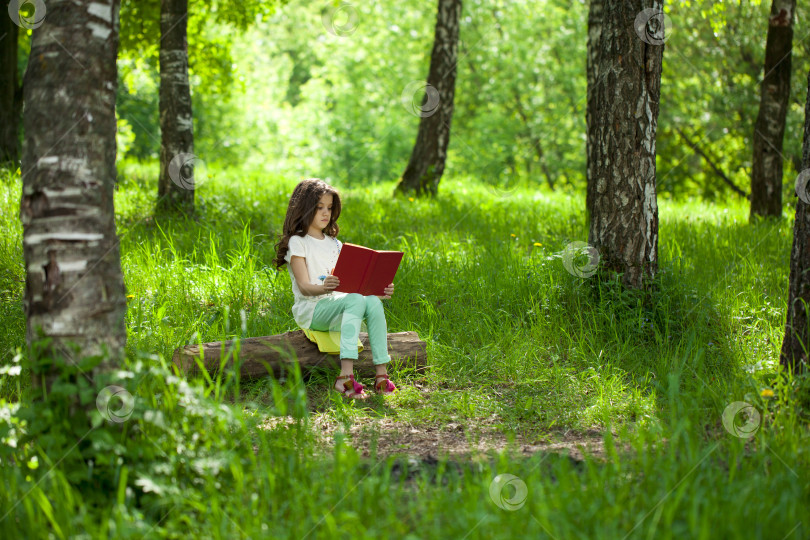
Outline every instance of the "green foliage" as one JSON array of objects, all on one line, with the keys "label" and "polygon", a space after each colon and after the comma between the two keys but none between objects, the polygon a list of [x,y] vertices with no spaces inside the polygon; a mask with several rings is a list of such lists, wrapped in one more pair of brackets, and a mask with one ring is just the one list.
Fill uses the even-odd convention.
[{"label": "green foliage", "polygon": [[[681,2],[672,3],[666,10],[672,23],[672,32],[665,45],[657,146],[658,190],[674,197],[695,194],[710,200],[722,198],[729,190],[707,162],[688,147],[674,129],[679,128],[708,155],[731,180],[745,191],[750,191],[753,132],[759,108],[761,81],[764,75],[764,60],[770,2]],[[793,186],[800,167],[805,98],[807,91],[807,74],[810,69],[810,55],[805,37],[808,31],[805,7],[798,5],[794,21],[794,42],[791,96],[783,142],[784,200],[794,200]]]},{"label": "green foliage", "polygon": [[[53,371],[57,374],[48,391],[34,390],[20,409],[0,425],[0,439],[5,440],[0,457],[7,470],[9,463],[25,464],[25,474],[14,477],[20,489],[29,492],[29,504],[22,506],[3,496],[0,511],[19,517],[19,524],[5,530],[10,535],[20,523],[35,519],[30,510],[42,511],[52,504],[42,496],[48,493],[46,481],[62,483],[85,512],[93,514],[115,510],[115,521],[97,523],[64,521],[63,526],[77,526],[118,535],[145,534],[173,508],[183,506],[186,519],[199,520],[207,511],[207,499],[223,489],[242,486],[246,470],[256,466],[251,434],[257,428],[254,413],[222,405],[222,393],[236,384],[231,378],[192,382],[177,377],[158,356],[143,357],[127,367],[108,372],[94,371],[103,357],[85,358],[78,362],[42,352],[49,342],[42,339],[22,366],[38,379]],[[117,388],[114,399],[102,404],[98,398],[108,388]],[[53,505],[61,511],[69,509],[70,501],[56,500]],[[288,389],[302,384],[299,375],[292,377]],[[133,397],[116,402],[123,395]],[[61,513],[55,521],[65,519]]]},{"label": "green foliage", "polygon": [[127,156],[139,159],[158,159],[160,150],[159,107],[158,95],[159,81],[156,71],[149,69],[147,60],[118,58],[118,90],[116,112],[119,118],[118,137],[122,136],[122,126],[129,126],[134,136],[128,148],[118,148],[119,159]]},{"label": "green foliage", "polygon": [[[118,369],[86,379],[101,358],[73,361],[44,354],[42,341],[24,353],[23,283],[1,281],[0,322],[14,357],[0,361],[0,518],[6,537],[176,538],[203,537],[335,538],[350,528],[352,537],[465,537],[508,538],[549,535],[561,538],[803,537],[808,463],[806,447],[810,377],[785,374],[776,364],[784,321],[791,220],[749,224],[743,202],[725,208],[694,201],[662,201],[659,290],[647,297],[619,289],[614,282],[573,277],[560,263],[562,248],[585,234],[581,197],[547,196],[522,187],[504,194],[472,178],[446,181],[436,199],[391,198],[392,182],[355,190],[338,185],[344,200],[341,239],[405,253],[394,297],[385,305],[389,331],[416,330],[427,341],[431,368],[426,375],[391,369],[402,393],[362,405],[331,400],[321,375],[304,382],[296,369],[282,378],[240,382],[231,368],[215,376],[179,377],[165,360],[180,345],[279,333],[293,328],[289,277],[269,266],[293,182],[247,169],[210,167],[212,179],[200,188],[200,221],[151,218],[156,165],[122,162],[116,216],[129,303],[127,360]],[[452,425],[473,446],[478,435],[497,433],[514,449],[554,436],[598,430],[604,454],[577,459],[542,450],[526,458],[511,451],[493,452],[482,459],[441,455]],[[367,455],[359,448],[358,428],[378,422],[387,427],[379,435],[407,441],[411,429],[432,429],[438,443],[425,459],[382,456],[371,443]],[[21,180],[15,171],[0,181],[0,247],[7,250],[6,267],[22,271],[21,230],[17,217]],[[730,401],[750,402],[762,416],[753,438],[735,438],[723,428],[721,415]],[[503,511],[490,494],[496,475],[515,474],[528,488],[523,508]],[[48,393],[16,383],[29,376],[38,380],[49,366],[60,373]],[[106,401],[97,399],[108,385],[121,386],[134,400]],[[239,357],[238,345],[222,362]]]},{"label": "green foliage", "polygon": [[584,76],[587,28],[587,4],[578,2],[573,3],[548,2],[540,9],[532,2],[486,2],[478,0],[464,4],[459,67],[459,88],[456,93],[457,113],[454,120],[452,164],[465,173],[492,184],[513,183],[516,179],[526,180],[538,187],[543,184],[574,183],[580,188],[585,163],[584,150],[586,80]]},{"label": "green foliage", "polygon": [[[216,154],[218,159],[240,159],[229,149],[231,145],[229,133],[238,133],[243,125],[234,121],[236,112],[231,103],[232,99],[243,80],[234,77],[235,61],[232,51],[233,35],[243,32],[253,24],[267,19],[283,1],[250,0],[236,4],[219,0],[205,0],[198,3],[190,2],[187,26],[190,83],[192,96],[192,108],[195,119],[195,149],[198,154]],[[119,153],[140,159],[158,158],[160,145],[159,116],[159,80],[160,2],[156,0],[123,0],[120,13],[119,82],[117,108],[126,125],[132,126],[131,146],[119,146]]]},{"label": "green foliage", "polygon": [[[0,366],[7,364],[9,360],[15,356],[15,350],[24,343],[25,323],[23,312],[23,295],[25,279],[25,266],[23,261],[22,238],[22,225],[19,218],[19,202],[21,195],[20,171],[0,168],[0,232],[0,269],[0,330]],[[0,377],[0,397],[16,400],[21,399],[21,391],[27,384],[27,375],[23,377]]]},{"label": "green foliage", "polygon": [[[193,77],[196,153],[205,161],[239,160],[251,169],[321,177],[354,186],[397,179],[406,168],[420,120],[407,109],[422,101],[423,91],[408,92],[409,85],[427,77],[435,20],[435,7],[411,1],[384,4],[353,4],[336,13],[333,5],[293,0],[264,21],[230,31],[224,23],[190,22],[190,58]],[[470,0],[463,6],[455,101],[446,177],[472,177],[494,186],[563,187],[567,192],[584,190],[587,15],[587,3],[548,1],[543,3]],[[737,186],[749,190],[753,127],[758,110],[769,2],[700,2],[672,2],[665,8],[673,26],[665,45],[657,142],[658,192],[665,197],[697,196],[711,201],[737,198],[703,158],[696,154],[676,131],[680,128]],[[810,68],[805,11],[800,4],[795,18],[792,93],[784,140],[785,200],[792,200],[792,187],[800,162],[806,74]],[[125,118],[134,117],[156,136],[156,86],[143,85],[136,93],[140,101],[125,103]],[[131,121],[137,137],[131,156],[156,155],[156,143]],[[145,73],[152,69],[141,63],[133,69]],[[149,124],[138,106],[154,119]]]}]

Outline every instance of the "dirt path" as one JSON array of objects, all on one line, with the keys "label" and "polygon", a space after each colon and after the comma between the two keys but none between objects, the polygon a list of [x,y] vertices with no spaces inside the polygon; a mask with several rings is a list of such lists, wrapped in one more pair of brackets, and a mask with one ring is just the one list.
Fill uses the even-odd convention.
[{"label": "dirt path", "polygon": [[[366,457],[370,456],[372,447],[376,444],[377,456],[382,458],[395,455],[405,455],[423,459],[436,459],[443,456],[454,459],[467,459],[482,458],[493,452],[507,451],[511,454],[533,455],[539,452],[555,452],[566,453],[578,462],[584,459],[583,451],[599,459],[604,459],[605,455],[601,432],[593,431],[582,433],[569,432],[555,434],[541,441],[529,444],[516,434],[514,443],[510,444],[505,434],[491,429],[474,430],[455,423],[446,424],[442,426],[419,426],[402,423],[391,419],[365,419],[352,425],[347,434],[351,439],[352,445]],[[330,441],[340,426],[335,422],[324,419],[317,419],[313,428],[320,431]]]},{"label": "dirt path", "polygon": [[[377,459],[398,456],[433,461],[442,457],[455,460],[466,460],[486,459],[494,453],[506,452],[513,457],[529,457],[535,454],[551,452],[568,455],[573,461],[583,461],[586,454],[601,461],[607,460],[602,433],[596,430],[555,432],[537,440],[528,441],[516,433],[511,444],[505,433],[485,427],[475,429],[455,423],[440,425],[414,425],[388,418],[365,418],[355,419],[347,431],[344,425],[324,415],[315,415],[312,419],[312,429],[326,450],[334,445],[335,436],[343,432],[349,443],[365,457],[370,457],[375,446]],[[294,422],[291,418],[273,417],[265,423],[266,428]],[[623,450],[630,451],[629,445],[625,445]]]}]

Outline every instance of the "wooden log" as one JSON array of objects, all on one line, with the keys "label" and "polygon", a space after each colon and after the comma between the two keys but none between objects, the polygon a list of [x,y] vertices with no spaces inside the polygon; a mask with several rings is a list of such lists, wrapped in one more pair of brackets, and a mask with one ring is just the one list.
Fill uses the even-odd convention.
[{"label": "wooden log", "polygon": [[[278,335],[242,339],[239,343],[239,352],[235,353],[236,341],[215,342],[202,344],[202,348],[196,344],[175,349],[172,360],[182,374],[193,375],[199,373],[199,367],[195,359],[201,357],[206,370],[213,375],[220,369],[222,354],[231,355],[223,369],[233,369],[234,357],[238,358],[241,380],[260,378],[271,372],[278,378],[297,360],[303,374],[318,369],[340,369],[339,355],[320,352],[316,344],[310,341],[301,329]],[[394,365],[411,367],[421,370],[427,369],[426,343],[419,338],[416,332],[388,333],[388,351]],[[364,348],[354,365],[358,376],[371,377],[375,374],[367,332],[361,332],[359,337]]]}]

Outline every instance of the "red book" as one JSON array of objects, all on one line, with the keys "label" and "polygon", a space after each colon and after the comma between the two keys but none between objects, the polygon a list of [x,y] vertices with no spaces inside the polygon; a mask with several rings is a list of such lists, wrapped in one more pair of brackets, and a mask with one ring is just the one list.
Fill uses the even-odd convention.
[{"label": "red book", "polygon": [[340,284],[335,290],[341,292],[361,294],[365,296],[372,295],[385,296],[384,289],[392,283],[404,253],[396,251],[378,251],[362,246],[349,243],[343,243],[333,274],[339,278]]}]

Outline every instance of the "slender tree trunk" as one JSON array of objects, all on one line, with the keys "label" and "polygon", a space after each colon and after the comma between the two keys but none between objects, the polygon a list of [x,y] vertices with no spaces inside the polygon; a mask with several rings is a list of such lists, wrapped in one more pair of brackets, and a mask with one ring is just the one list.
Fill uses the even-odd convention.
[{"label": "slender tree trunk", "polygon": [[793,18],[797,0],[773,0],[769,22],[765,55],[765,75],[760,88],[760,110],[755,124],[751,187],[751,200],[750,215],[782,217],[782,178],[783,174],[782,153],[786,116],[789,103],[793,28]]},{"label": "slender tree trunk", "polygon": [[656,192],[656,134],[663,53],[663,26],[654,28],[655,16],[651,16],[649,25],[640,28],[645,40],[637,32],[637,16],[643,13],[662,13],[663,0],[609,0],[604,3],[599,56],[598,77],[592,94],[594,107],[594,134],[592,210],[588,242],[599,251],[603,268],[622,273],[624,286],[640,289],[657,272],[658,218]]},{"label": "slender tree trunk", "polygon": [[173,210],[192,211],[194,206],[194,171],[192,106],[190,92],[188,68],[187,24],[188,0],[161,0],[161,36],[159,56],[160,72],[159,104],[161,136],[160,169],[157,211]]},{"label": "slender tree trunk", "polygon": [[126,301],[114,218],[113,187],[116,174],[116,126],[115,111],[117,80],[116,60],[119,35],[119,0],[75,0],[49,3],[44,24],[33,31],[31,52],[24,83],[26,105],[23,119],[25,138],[22,166],[23,189],[20,212],[23,229],[23,251],[27,271],[24,304],[29,346],[42,335],[52,339],[48,352],[78,361],[66,345],[69,340],[81,347],[79,357],[104,355],[105,361],[96,369],[106,369],[118,365],[124,353]]},{"label": "slender tree trunk", "polygon": [[6,13],[0,13],[0,165],[9,163],[16,164],[19,159],[18,136],[20,93],[17,62],[18,42],[18,27]]},{"label": "slender tree trunk", "polygon": [[417,139],[408,164],[396,189],[399,192],[414,192],[418,195],[428,194],[433,196],[437,194],[438,186],[444,170],[450,135],[450,129],[453,111],[458,49],[459,21],[462,8],[462,0],[439,0],[436,26],[426,91],[419,113],[421,117]]},{"label": "slender tree trunk", "polygon": [[586,69],[587,77],[587,97],[586,120],[587,129],[586,152],[586,177],[587,181],[586,190],[586,208],[589,219],[592,214],[593,198],[593,167],[595,160],[595,153],[598,147],[597,136],[594,119],[596,114],[594,95],[595,88],[598,77],[600,40],[602,29],[602,13],[604,0],[590,0],[588,23],[587,61]]},{"label": "slender tree trunk", "polygon": [[[810,304],[810,210],[805,197],[797,199],[796,204],[793,241],[791,250],[786,327],[780,358],[781,363],[795,372],[799,369],[807,370],[808,365],[808,353],[810,349],[810,320],[807,315]],[[805,108],[805,117],[802,156],[802,171],[810,170],[810,73],[808,79],[808,93]],[[806,190],[808,186],[802,186]]]}]

